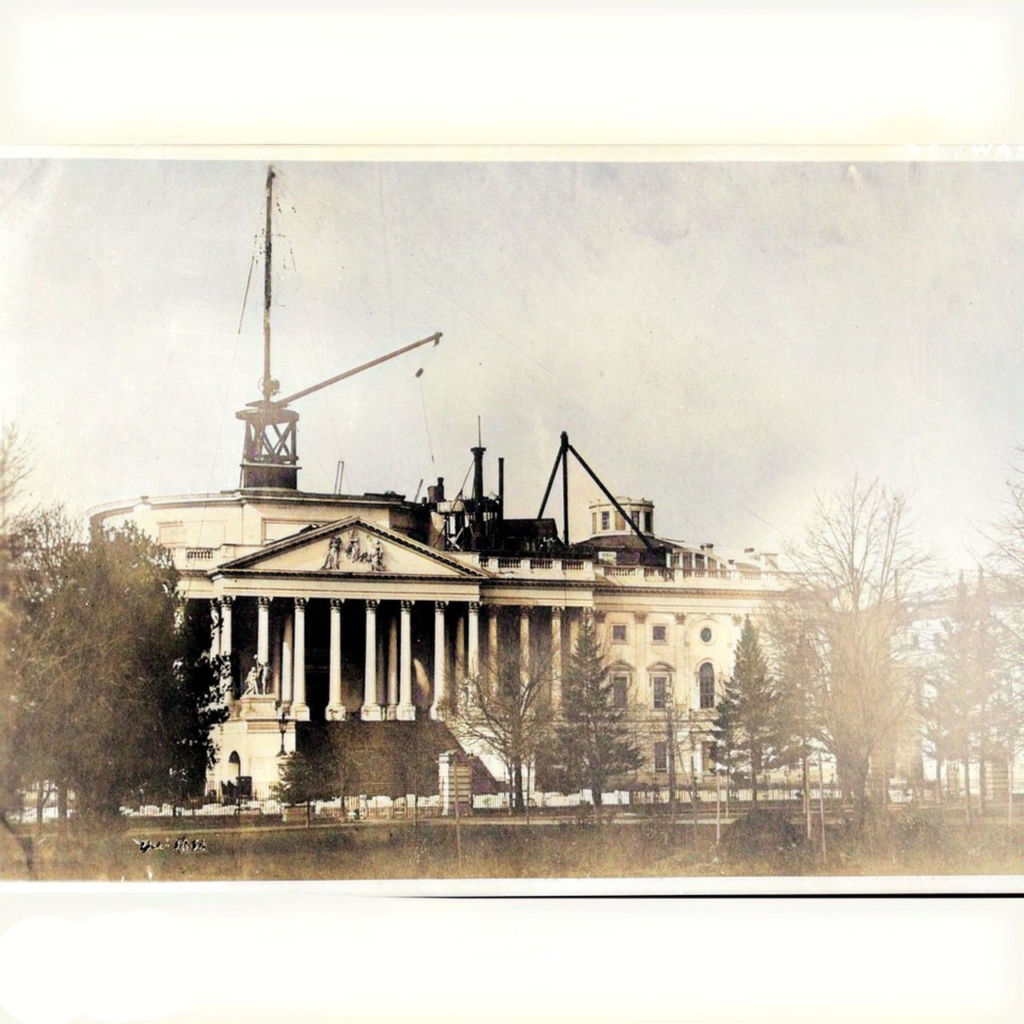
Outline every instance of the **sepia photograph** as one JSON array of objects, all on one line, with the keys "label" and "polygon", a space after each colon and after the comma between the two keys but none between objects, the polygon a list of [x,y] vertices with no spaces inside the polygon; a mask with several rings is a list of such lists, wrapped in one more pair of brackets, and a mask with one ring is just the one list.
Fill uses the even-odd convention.
[{"label": "sepia photograph", "polygon": [[1021,11],[1008,4],[829,5],[338,3],[136,5],[13,0],[0,10],[0,1018],[26,1024],[370,1021],[769,1022],[999,1024],[1020,1019],[1021,882],[1024,877],[1024,455],[1020,408],[1022,202]]},{"label": "sepia photograph", "polygon": [[203,881],[739,879],[1020,875],[1024,866],[1024,474],[1019,347],[1024,323],[1022,166],[1012,159],[662,159],[638,159],[116,159],[27,155],[0,160],[0,262],[3,717],[0,723],[0,876],[35,881]]}]

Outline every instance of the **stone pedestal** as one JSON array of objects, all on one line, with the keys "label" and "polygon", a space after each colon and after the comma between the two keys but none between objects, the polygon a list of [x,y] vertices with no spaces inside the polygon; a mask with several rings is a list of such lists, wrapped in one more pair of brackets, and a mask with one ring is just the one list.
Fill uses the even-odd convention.
[{"label": "stone pedestal", "polygon": [[272,694],[254,695],[241,697],[238,702],[239,717],[246,720],[271,720],[276,721],[279,717],[278,711],[279,705],[276,697]]}]

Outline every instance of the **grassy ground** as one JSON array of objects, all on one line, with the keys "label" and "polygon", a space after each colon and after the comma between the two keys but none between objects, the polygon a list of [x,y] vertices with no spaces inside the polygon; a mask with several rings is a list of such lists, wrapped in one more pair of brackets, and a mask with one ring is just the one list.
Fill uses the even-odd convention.
[{"label": "grassy ground", "polygon": [[[282,825],[278,820],[195,822],[188,819],[118,822],[102,830],[48,827],[34,845],[34,877],[45,879],[120,880],[279,880],[324,879],[734,876],[739,875],[1024,874],[1024,827],[987,819],[967,828],[962,821],[937,808],[924,812],[893,811],[870,838],[857,837],[838,818],[827,825],[827,856],[822,860],[818,821],[812,842],[805,841],[803,823],[791,814],[757,813],[723,827],[721,844],[716,846],[714,821],[702,821],[696,830],[685,817],[675,824],[666,819],[598,825],[568,820],[527,825],[498,818],[464,820],[458,836],[452,821],[349,823]],[[3,871],[5,877],[18,876],[17,865]]]}]

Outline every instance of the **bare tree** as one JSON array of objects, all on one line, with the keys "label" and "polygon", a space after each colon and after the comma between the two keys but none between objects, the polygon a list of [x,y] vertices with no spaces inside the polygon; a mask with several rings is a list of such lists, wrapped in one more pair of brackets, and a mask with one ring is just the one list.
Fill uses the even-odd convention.
[{"label": "bare tree", "polygon": [[30,471],[30,455],[26,444],[15,423],[7,422],[0,430],[0,528],[6,532],[10,505],[16,500]]},{"label": "bare tree", "polygon": [[1007,482],[1007,493],[1001,514],[991,528],[983,534],[989,549],[988,565],[995,593],[990,593],[992,614],[997,624],[997,632],[1001,642],[1003,681],[995,701],[997,725],[994,731],[995,746],[1001,746],[1006,759],[1009,806],[1012,810],[1013,765],[1024,734],[1024,446],[1018,449],[1018,460]]},{"label": "bare tree", "polygon": [[1024,448],[1018,448],[1018,463],[1013,468],[1007,483],[1007,492],[1002,511],[993,526],[983,534],[990,551],[988,560],[993,570],[1002,580],[1016,585],[1019,597],[1024,588]]},{"label": "bare tree", "polygon": [[784,667],[789,662],[807,687],[814,733],[835,759],[844,792],[857,802],[859,823],[864,822],[868,806],[868,779],[872,769],[882,769],[882,796],[885,792],[884,773],[919,688],[919,673],[914,659],[913,604],[922,583],[926,559],[914,541],[904,498],[890,493],[877,481],[865,486],[855,481],[848,489],[818,499],[803,543],[789,552],[792,565],[789,589],[775,616],[785,625],[775,631],[774,640]]},{"label": "bare tree", "polygon": [[458,706],[445,708],[446,721],[463,744],[487,748],[503,762],[510,788],[510,810],[521,812],[526,807],[524,772],[544,746],[551,731],[550,685],[552,669],[547,661],[532,659],[526,666],[520,663],[518,650],[500,652],[476,674],[465,678]]}]

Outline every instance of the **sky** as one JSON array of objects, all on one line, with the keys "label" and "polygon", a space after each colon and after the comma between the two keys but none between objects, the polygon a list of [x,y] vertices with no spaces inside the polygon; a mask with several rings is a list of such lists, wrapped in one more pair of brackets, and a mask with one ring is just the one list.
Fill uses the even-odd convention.
[{"label": "sky", "polygon": [[[495,458],[504,455],[507,514],[536,515],[562,430],[613,492],[654,500],[656,532],[734,556],[747,546],[775,552],[801,537],[816,495],[876,477],[909,497],[922,543],[949,569],[969,568],[985,548],[977,532],[997,517],[1024,426],[1021,422],[1024,218],[1020,163],[865,162],[275,162],[273,375],[289,393],[439,330],[443,340],[298,401],[300,488],[330,492],[341,460],[345,492],[396,490],[410,497],[441,475],[452,493],[466,477],[480,417],[488,490],[497,489]],[[32,449],[31,501],[63,501],[76,512],[116,499],[237,487],[243,427],[233,413],[259,396],[265,162],[81,158],[0,160],[0,418],[16,422]],[[597,488],[571,466],[572,534],[581,538]]]}]

